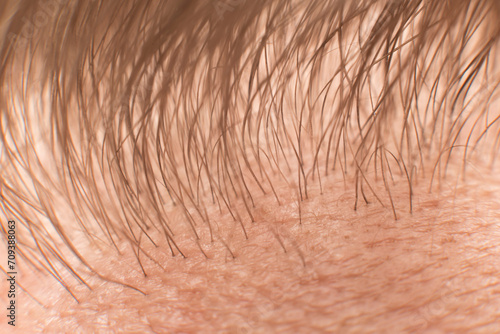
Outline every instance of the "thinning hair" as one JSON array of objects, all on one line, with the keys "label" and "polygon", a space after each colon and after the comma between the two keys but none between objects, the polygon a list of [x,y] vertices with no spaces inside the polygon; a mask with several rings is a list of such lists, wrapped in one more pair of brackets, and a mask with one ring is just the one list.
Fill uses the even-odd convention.
[{"label": "thinning hair", "polygon": [[[283,197],[278,188],[290,189],[298,202],[307,199],[312,185],[318,186],[332,170],[339,170],[355,188],[358,200],[386,202],[397,220],[398,208],[391,198],[390,178],[395,167],[407,180],[410,209],[414,182],[427,172],[431,179],[443,177],[453,154],[464,164],[476,151],[489,152],[495,161],[498,150],[500,113],[493,107],[499,94],[498,45],[500,33],[500,6],[497,0],[340,0],[282,1],[254,0],[183,1],[137,0],[112,1],[23,0],[1,2],[0,35],[0,103],[1,169],[0,198],[3,214],[22,223],[18,249],[32,266],[46,271],[62,282],[60,271],[67,270],[78,276],[69,264],[68,250],[89,268],[93,268],[74,244],[73,229],[82,229],[88,238],[116,246],[117,240],[127,240],[138,254],[143,241],[157,243],[150,230],[160,231],[174,254],[184,253],[175,232],[181,225],[189,228],[195,241],[205,237],[217,239],[210,213],[213,208],[232,217],[244,234],[246,224],[254,220],[255,197],[270,193],[278,205]],[[380,175],[385,185],[385,197],[371,188],[373,173]],[[170,213],[174,208],[183,215],[171,220]]]}]

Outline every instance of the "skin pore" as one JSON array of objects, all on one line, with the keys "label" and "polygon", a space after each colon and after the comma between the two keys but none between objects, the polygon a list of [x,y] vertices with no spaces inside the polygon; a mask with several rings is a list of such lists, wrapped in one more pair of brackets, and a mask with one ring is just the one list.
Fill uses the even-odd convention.
[{"label": "skin pore", "polygon": [[[500,312],[499,245],[500,180],[496,162],[499,145],[498,104],[498,3],[494,1],[223,1],[39,1],[6,2],[2,11],[1,106],[2,228],[6,230],[7,220],[16,220],[19,270],[18,330],[44,332],[210,333],[329,332],[364,333],[425,332],[498,333]],[[0,256],[6,260],[6,241]],[[2,285],[2,302],[8,290]],[[12,331],[3,321],[0,328]]]}]

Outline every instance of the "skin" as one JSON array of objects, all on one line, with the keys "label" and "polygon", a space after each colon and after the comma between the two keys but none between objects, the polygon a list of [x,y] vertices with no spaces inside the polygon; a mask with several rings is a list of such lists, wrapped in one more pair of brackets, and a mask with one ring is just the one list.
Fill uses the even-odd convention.
[{"label": "skin", "polygon": [[[219,243],[201,243],[210,259],[205,258],[190,240],[189,231],[176,237],[184,247],[187,258],[171,256],[166,245],[144,248],[151,258],[142,261],[147,277],[139,270],[135,256],[126,251],[120,256],[108,249],[102,249],[98,256],[89,256],[89,260],[102,275],[104,280],[88,274],[84,276],[92,288],[85,288],[80,284],[72,284],[78,303],[59,285],[51,283],[53,279],[34,272],[23,272],[20,282],[41,303],[39,304],[22,292],[19,297],[19,329],[52,332],[222,332],[240,333],[269,332],[420,332],[430,333],[451,332],[491,333],[497,331],[500,305],[499,278],[495,273],[499,263],[498,203],[495,199],[500,193],[498,174],[474,165],[478,172],[470,175],[461,183],[450,177],[440,183],[440,188],[429,193],[424,179],[416,190],[413,213],[404,212],[408,205],[405,191],[395,191],[392,195],[401,208],[399,219],[394,221],[390,210],[376,203],[362,205],[356,212],[351,208],[355,195],[348,183],[332,175],[326,179],[322,195],[317,189],[311,190],[311,197],[301,203],[302,218],[299,222],[295,198],[286,198],[287,187],[281,189],[283,204],[277,208],[267,195],[259,199],[255,213],[255,223],[247,224],[248,240],[244,238],[239,228],[227,217],[217,217],[234,252],[234,257]],[[120,281],[142,290],[143,294],[108,280]],[[395,180],[393,189],[404,188],[404,180]]]},{"label": "skin", "polygon": [[[362,114],[350,114],[352,123],[345,126],[344,146],[324,137],[328,121],[320,120],[319,104],[300,114],[305,121],[297,126],[297,105],[306,104],[310,91],[319,96],[341,59],[335,52],[344,50],[334,42],[326,49],[316,87],[298,86],[300,76],[290,73],[283,88],[274,82],[267,91],[265,76],[270,70],[260,63],[254,75],[255,108],[283,92],[284,127],[287,133],[275,130],[285,149],[275,165],[271,164],[273,147],[264,141],[276,124],[261,125],[243,117],[249,80],[244,70],[236,92],[244,97],[229,108],[229,123],[220,125],[202,107],[196,123],[190,107],[175,100],[151,105],[173,118],[160,162],[170,163],[166,180],[161,179],[154,150],[158,142],[129,142],[129,133],[116,130],[120,145],[111,145],[114,132],[94,148],[85,131],[99,138],[108,129],[105,116],[135,106],[135,118],[147,114],[147,93],[169,96],[168,70],[179,74],[183,97],[196,96],[207,105],[221,107],[213,92],[226,92],[233,69],[199,57],[200,68],[218,68],[213,80],[202,70],[193,74],[185,63],[166,62],[166,70],[158,75],[166,80],[146,87],[139,94],[119,99],[119,86],[111,79],[129,79],[128,68],[141,69],[134,56],[109,75],[106,54],[95,58],[95,76],[103,75],[97,90],[89,77],[73,75],[74,62],[90,40],[85,29],[77,38],[65,38],[64,53],[54,60],[45,54],[53,51],[46,33],[31,36],[40,48],[27,58],[11,56],[13,66],[3,68],[2,80],[15,89],[3,90],[4,96],[22,96],[24,80],[29,83],[23,109],[6,98],[5,110],[27,128],[31,140],[13,126],[2,130],[2,142],[15,153],[2,155],[2,187],[15,179],[15,190],[30,197],[25,203],[4,188],[2,193],[3,217],[18,222],[18,314],[16,330],[1,321],[1,332],[252,333],[288,332],[293,333],[491,333],[500,332],[499,223],[500,174],[495,162],[498,150],[497,97],[494,93],[496,48],[489,50],[490,57],[469,88],[469,96],[480,96],[462,109],[448,107],[460,91],[462,82],[432,96],[429,92],[435,77],[445,82],[452,71],[439,75],[440,65],[429,67],[430,79],[420,85],[420,109],[415,106],[412,115],[424,119],[423,124],[403,123],[420,129],[418,140],[398,141],[404,135],[399,90],[384,97],[386,105],[371,115],[374,102],[391,74],[411,86],[418,80],[402,70],[385,76],[383,57],[368,47],[348,53],[362,64],[370,64],[371,56],[381,64],[370,69],[370,86],[361,85],[358,102]],[[232,22],[262,5],[236,1],[230,11],[214,12],[217,22],[211,42],[225,45],[227,38],[216,33],[221,26],[236,30],[244,21]],[[383,32],[396,30],[389,20],[408,11],[380,3],[385,10],[374,23],[366,43],[385,41]],[[188,24],[172,19],[172,35],[189,36],[187,47],[198,50],[191,23],[204,18],[194,3]],[[459,54],[466,61],[494,31],[495,25],[485,25]],[[144,42],[135,50],[110,43],[124,59],[152,46],[132,27],[125,32],[130,40]],[[185,153],[188,133],[199,150],[210,147],[203,157],[216,164],[197,165],[200,160],[176,159]],[[69,82],[78,76],[78,87],[60,83],[58,92],[65,104],[53,103],[55,84],[48,69],[56,69]],[[237,149],[243,143],[231,139],[243,137],[242,119],[249,120],[246,149],[260,149],[260,157]],[[334,85],[356,82],[350,76],[368,77],[365,70],[344,65],[345,76]],[[197,171],[207,167],[199,183],[182,178],[193,160]],[[442,96],[447,113],[435,108],[423,118],[427,98],[435,104]],[[359,136],[356,116],[365,125],[374,117],[373,132]],[[54,16],[38,26],[39,31],[65,25]],[[53,123],[60,126],[55,149],[46,133]],[[242,36],[231,41],[236,58],[244,59],[246,48],[237,49]],[[157,138],[154,116],[142,136]],[[17,170],[16,157],[29,161],[28,175]],[[148,187],[143,175],[153,175],[159,190]],[[347,111],[350,105],[329,101],[333,110]],[[225,151],[220,151],[218,132],[227,134]],[[102,20],[96,20],[92,37],[100,38]],[[187,195],[199,186],[198,206]],[[267,42],[280,51],[279,33]],[[168,221],[172,238],[166,238],[161,219]],[[320,50],[323,41],[311,39],[310,50]],[[473,120],[450,127],[448,122],[468,117]],[[144,156],[152,161],[151,169],[140,168]],[[296,22],[284,20],[293,29],[282,32],[290,38]],[[7,302],[7,286],[1,285],[2,302]],[[72,193],[71,185],[95,197]],[[162,201],[160,211],[153,199],[157,191]],[[123,33],[120,26],[110,28],[109,35]],[[113,227],[111,241],[102,226]],[[277,64],[277,71],[288,68],[291,63]],[[0,259],[6,259],[6,247],[0,248]],[[354,41],[346,28],[346,45]],[[46,84],[45,91],[33,83],[37,80]],[[121,168],[99,169],[99,164]],[[183,6],[173,2],[171,12]],[[260,41],[260,29],[251,40]],[[299,37],[292,40],[297,46],[304,40]],[[21,56],[26,44],[17,44]],[[69,121],[66,129],[61,124],[65,116]],[[242,168],[241,175],[234,172],[235,165]],[[257,144],[257,127],[263,140]],[[303,130],[295,142],[296,128]],[[476,92],[492,93],[489,99]],[[183,53],[182,60],[197,52]],[[496,4],[488,7],[495,16]],[[251,181],[256,173],[261,183]],[[131,220],[135,213],[144,219]],[[182,127],[192,124],[194,132]],[[340,151],[332,164],[334,150]],[[152,9],[146,16],[160,13]],[[306,68],[304,78],[313,73]],[[320,35],[312,29],[308,35]]]}]

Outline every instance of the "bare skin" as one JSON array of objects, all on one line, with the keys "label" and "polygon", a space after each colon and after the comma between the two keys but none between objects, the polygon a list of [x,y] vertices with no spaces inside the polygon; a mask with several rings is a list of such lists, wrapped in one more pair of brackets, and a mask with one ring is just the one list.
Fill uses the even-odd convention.
[{"label": "bare skin", "polygon": [[[0,321],[1,332],[92,333],[323,333],[500,333],[500,231],[500,179],[497,161],[499,131],[496,15],[498,3],[490,1],[433,3],[377,1],[330,2],[233,2],[223,10],[201,1],[141,2],[106,3],[78,1],[68,5],[61,0],[48,12],[26,2],[12,8],[12,20],[0,27],[6,42],[2,50],[2,127],[2,228],[10,218],[18,222],[18,314],[16,329]],[[41,17],[32,33],[24,18]],[[0,285],[3,306],[8,287]],[[0,259],[6,259],[6,247],[0,247]]]},{"label": "bare skin", "polygon": [[[248,240],[244,238],[239,227],[227,217],[214,218],[225,230],[226,240],[234,253],[234,257],[219,243],[201,243],[209,260],[192,243],[188,232],[176,236],[187,255],[172,257],[166,244],[145,248],[151,259],[141,255],[146,278],[138,267],[136,256],[126,251],[120,256],[106,249],[89,260],[105,279],[99,279],[92,275],[84,275],[91,289],[72,283],[74,293],[79,303],[50,278],[40,279],[40,274],[27,271],[21,277],[22,284],[41,304],[22,293],[19,298],[20,307],[19,329],[55,332],[212,332],[249,333],[258,332],[361,332],[365,333],[414,332],[436,333],[447,332],[491,333],[498,331],[499,304],[498,253],[499,196],[498,178],[487,172],[469,175],[464,183],[451,179],[440,182],[441,189],[428,194],[425,182],[415,190],[414,211],[409,214],[405,191],[396,191],[392,194],[401,209],[399,219],[394,221],[391,211],[377,203],[364,204],[355,212],[352,207],[355,195],[351,188],[331,177],[324,184],[323,195],[314,188],[309,199],[302,202],[300,221],[294,196],[285,200],[287,188],[280,189],[284,202],[278,208],[267,195],[257,201],[255,213],[255,223],[246,224]],[[143,293],[106,280],[123,282],[138,289]],[[394,190],[403,182],[395,181]]]}]

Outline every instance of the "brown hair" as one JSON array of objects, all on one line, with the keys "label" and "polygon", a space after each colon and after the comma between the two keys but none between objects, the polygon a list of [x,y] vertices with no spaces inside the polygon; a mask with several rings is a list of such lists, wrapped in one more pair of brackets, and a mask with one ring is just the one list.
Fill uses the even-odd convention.
[{"label": "brown hair", "polygon": [[[385,181],[396,167],[408,181],[408,197],[411,204],[413,182],[424,173],[444,175],[452,154],[460,154],[465,161],[478,148],[498,152],[499,112],[490,108],[498,98],[499,72],[497,62],[500,8],[496,0],[410,0],[214,1],[113,1],[21,0],[2,3],[0,66],[0,134],[3,147],[0,158],[2,172],[0,197],[4,216],[22,223],[19,251],[33,266],[44,268],[61,281],[60,270],[68,270],[76,276],[65,253],[69,250],[91,269],[73,240],[74,220],[90,239],[114,245],[117,239],[126,239],[139,254],[141,238],[156,242],[150,235],[151,228],[162,232],[173,253],[183,253],[174,236],[177,225],[187,224],[197,241],[207,229],[211,238],[215,237],[207,207],[210,203],[231,216],[240,227],[253,220],[254,196],[271,192],[280,203],[279,183],[295,189],[299,201],[307,198],[310,185],[319,183],[332,168],[355,174],[353,185],[359,198],[381,200],[370,185],[372,172],[381,173],[395,219],[398,211],[390,196],[390,185]],[[174,205],[183,213],[183,219],[168,218]]]}]

